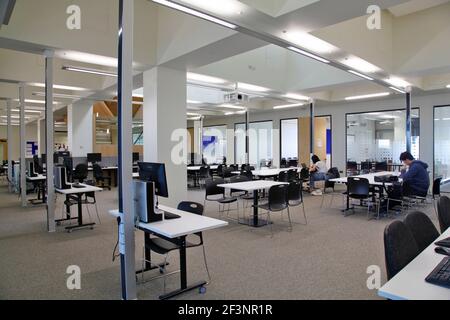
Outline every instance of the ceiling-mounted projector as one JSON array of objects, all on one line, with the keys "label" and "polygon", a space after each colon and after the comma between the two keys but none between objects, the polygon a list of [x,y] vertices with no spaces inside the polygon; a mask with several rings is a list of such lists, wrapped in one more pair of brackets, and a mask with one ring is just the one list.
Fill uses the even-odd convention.
[{"label": "ceiling-mounted projector", "polygon": [[230,103],[237,104],[249,102],[250,98],[249,95],[237,92],[232,92],[234,93],[227,94],[224,96],[224,100],[226,103]]}]

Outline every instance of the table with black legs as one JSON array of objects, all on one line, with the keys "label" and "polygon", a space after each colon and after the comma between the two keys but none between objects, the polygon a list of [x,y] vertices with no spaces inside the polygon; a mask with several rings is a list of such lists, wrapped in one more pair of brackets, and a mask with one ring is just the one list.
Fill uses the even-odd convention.
[{"label": "table with black legs", "polygon": [[45,204],[46,202],[46,192],[45,188],[46,184],[46,176],[41,174],[38,174],[34,177],[27,176],[26,178],[27,182],[30,182],[38,185],[38,195],[37,193],[38,198],[36,199],[30,199],[29,201],[33,204]]},{"label": "table with black legs", "polygon": [[[61,189],[55,188],[55,191],[66,196],[66,218],[55,220],[56,223],[59,224],[64,221],[78,220],[76,225],[67,226],[66,229],[68,232],[72,232],[73,230],[90,227],[92,229],[95,223],[83,223],[82,198],[85,193],[101,191],[104,189],[97,187],[84,184],[79,184],[80,188],[73,187],[72,184],[68,184],[72,187],[69,189]],[[70,200],[74,200],[77,202],[78,216],[74,217],[71,216],[70,207]]]},{"label": "table with black legs", "polygon": [[236,190],[249,192],[253,192],[253,217],[250,219],[243,221],[245,222],[240,221],[240,223],[248,225],[254,227],[259,227],[267,225],[267,221],[260,219],[258,213],[259,191],[264,190],[270,189],[272,186],[285,185],[289,184],[285,182],[280,182],[265,180],[254,180],[252,181],[233,183],[221,184],[217,187],[221,187],[227,190]]}]

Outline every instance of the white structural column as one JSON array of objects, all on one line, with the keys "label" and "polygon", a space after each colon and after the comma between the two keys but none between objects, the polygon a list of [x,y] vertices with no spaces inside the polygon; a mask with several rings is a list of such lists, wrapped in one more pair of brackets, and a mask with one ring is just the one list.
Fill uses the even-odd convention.
[{"label": "white structural column", "polygon": [[[7,103],[7,139],[8,145],[7,143],[8,155],[8,181],[12,182],[12,159],[12,129],[11,116],[12,102],[11,100],[7,100],[6,105]],[[9,183],[9,192],[12,192],[12,187],[13,187],[11,183]]]},{"label": "white structural column", "polygon": [[67,120],[68,130],[68,145],[73,157],[86,157],[87,153],[93,153],[93,106],[92,102],[86,101],[81,101],[67,107],[67,114],[68,116]]},{"label": "white structural column", "polygon": [[41,155],[46,153],[45,140],[45,119],[38,119],[37,122],[37,134],[38,150],[38,154]]},{"label": "white structural column", "polygon": [[26,191],[26,135],[25,112],[25,86],[21,83],[19,86],[19,95],[20,125],[20,177],[21,199],[21,203],[22,207],[26,207],[27,202]]},{"label": "white structural column", "polygon": [[46,128],[45,132],[46,140],[46,148],[47,160],[46,164],[47,186],[47,230],[50,232],[55,232],[56,228],[55,217],[55,199],[54,176],[53,168],[54,169],[53,159],[54,147],[54,128],[53,105],[53,69],[54,55],[52,51],[46,51],[45,53],[45,122]]},{"label": "white structural column", "polygon": [[200,119],[194,121],[194,143],[195,163],[197,164],[202,163],[203,155],[203,117],[200,117]]},{"label": "white structural column", "polygon": [[133,72],[132,66],[133,58],[133,36],[134,14],[134,0],[119,0],[119,7],[118,58],[118,67],[119,71],[118,80],[118,127],[119,137],[118,141],[119,173],[119,211],[121,215],[119,235],[119,247],[121,266],[122,299],[127,300],[133,300],[137,298],[136,291],[135,268],[135,251],[133,193],[132,174],[132,152],[133,148],[132,133],[132,106]]},{"label": "white structural column", "polygon": [[176,207],[179,202],[185,200],[187,196],[186,154],[182,153],[187,150],[186,131],[186,71],[172,69],[164,67],[156,67],[144,73],[144,108],[143,112],[144,128],[144,160],[147,162],[154,162],[165,163],[169,193],[169,199],[159,198],[161,203]]},{"label": "white structural column", "polygon": [[312,156],[314,155],[315,145],[315,139],[314,135],[315,129],[315,102],[312,98],[310,101],[310,161],[312,164]]}]

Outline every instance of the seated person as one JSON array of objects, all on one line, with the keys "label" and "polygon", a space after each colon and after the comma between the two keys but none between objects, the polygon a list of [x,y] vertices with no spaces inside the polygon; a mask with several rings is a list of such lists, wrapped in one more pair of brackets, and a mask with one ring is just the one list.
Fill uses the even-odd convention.
[{"label": "seated person", "polygon": [[311,159],[312,159],[313,164],[311,165],[309,169],[310,175],[310,186],[311,194],[314,195],[322,195],[322,191],[319,189],[315,190],[315,182],[318,181],[325,181],[327,178],[327,172],[328,170],[326,165],[325,162],[321,161],[319,157],[317,155],[313,155]]},{"label": "seated person", "polygon": [[400,160],[409,168],[406,172],[402,170],[402,174],[400,176],[404,182],[408,183],[412,195],[423,197],[426,197],[430,186],[429,175],[427,171],[429,165],[419,160],[415,160],[411,153],[407,152],[403,152],[400,156]]}]

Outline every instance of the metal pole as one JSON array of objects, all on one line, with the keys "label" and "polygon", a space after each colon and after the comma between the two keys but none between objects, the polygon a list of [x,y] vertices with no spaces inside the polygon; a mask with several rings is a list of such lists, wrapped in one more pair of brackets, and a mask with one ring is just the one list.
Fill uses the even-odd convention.
[{"label": "metal pole", "polygon": [[26,189],[26,136],[25,113],[25,96],[24,91],[25,89],[24,84],[21,83],[19,86],[19,99],[20,121],[20,177],[21,199],[21,203],[22,207],[26,207],[27,203]]},{"label": "metal pole", "polygon": [[204,155],[203,151],[203,124],[204,116],[201,116],[199,122],[200,122],[198,138],[199,151],[201,158],[201,163],[203,164]]},{"label": "metal pole", "polygon": [[7,144],[8,162],[8,174],[9,188],[9,192],[12,192],[12,186],[13,188],[12,181],[12,177],[13,179],[12,172],[12,130],[11,115],[11,111],[12,105],[11,100],[7,100],[6,102],[7,106],[7,138],[8,146]]},{"label": "metal pole", "polygon": [[245,143],[245,161],[246,165],[249,165],[249,111],[250,110],[246,109],[245,116],[245,130],[246,134]]},{"label": "metal pole", "polygon": [[310,103],[310,161],[312,161],[311,159],[314,154],[314,139],[315,139],[314,135],[314,131],[315,123],[314,124],[315,116],[315,109],[314,100],[311,100]]},{"label": "metal pole", "polygon": [[118,65],[118,99],[119,105],[118,112],[119,140],[118,138],[119,166],[119,211],[121,214],[121,222],[123,225],[123,233],[120,237],[119,242],[121,242],[119,250],[120,254],[121,266],[122,300],[136,300],[135,260],[134,216],[133,207],[132,163],[132,106],[133,72],[132,66],[133,58],[133,35],[134,13],[134,0],[119,0]]},{"label": "metal pole", "polygon": [[411,129],[412,131],[411,109],[411,88],[407,88],[406,93],[406,151],[410,153],[411,153],[411,138],[412,134]]},{"label": "metal pole", "polygon": [[48,232],[56,232],[55,217],[55,191],[53,178],[54,174],[53,154],[54,152],[54,135],[53,100],[53,69],[54,53],[51,51],[45,51],[45,111],[46,129],[45,133],[46,139],[46,173],[47,181],[46,179],[47,189],[47,228]]}]

